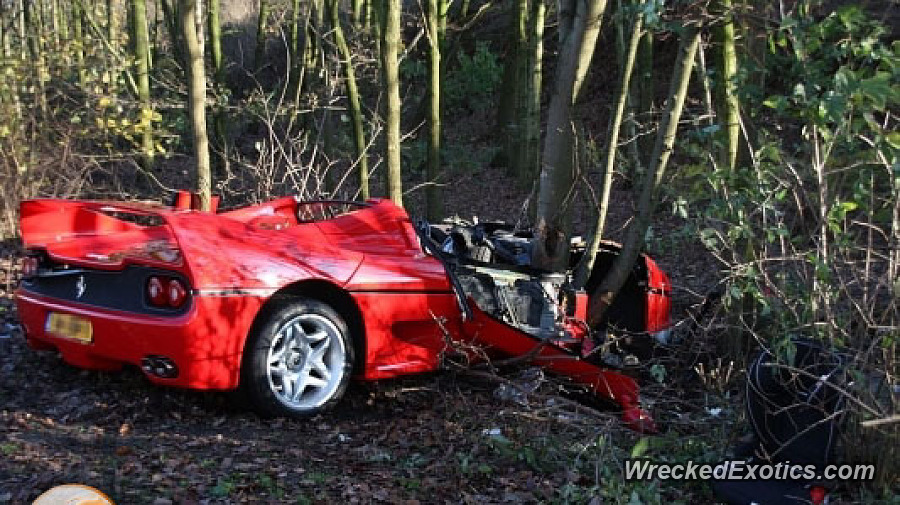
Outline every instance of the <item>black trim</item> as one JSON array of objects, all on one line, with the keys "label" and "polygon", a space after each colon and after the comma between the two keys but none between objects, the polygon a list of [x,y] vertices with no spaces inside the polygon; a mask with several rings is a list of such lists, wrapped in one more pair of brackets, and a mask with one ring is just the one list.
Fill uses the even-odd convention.
[{"label": "black trim", "polygon": [[[192,294],[188,280],[182,275],[176,272],[154,268],[131,265],[119,271],[109,271],[89,269],[68,269],[42,270],[39,276],[22,280],[21,287],[28,292],[66,302],[76,303],[88,306],[146,315],[165,316],[175,316],[187,313],[191,306]],[[184,285],[187,292],[185,302],[179,308],[159,307],[152,306],[147,298],[146,286],[150,276],[156,276],[180,280]],[[84,289],[81,296],[77,296],[79,291],[78,284],[83,281]]]}]

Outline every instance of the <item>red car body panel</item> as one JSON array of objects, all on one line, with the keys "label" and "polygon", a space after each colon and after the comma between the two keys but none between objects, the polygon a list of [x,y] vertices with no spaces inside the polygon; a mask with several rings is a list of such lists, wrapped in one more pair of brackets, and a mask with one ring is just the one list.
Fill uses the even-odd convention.
[{"label": "red car body panel", "polygon": [[[174,317],[157,317],[130,314],[55,300],[21,290],[17,293],[19,316],[30,346],[36,349],[58,349],[65,362],[81,368],[112,371],[121,369],[124,364],[139,365],[144,357],[150,355],[165,355],[177,363],[180,372],[177,378],[169,379],[147,374],[151,381],[158,384],[204,390],[228,390],[237,387],[244,341],[256,314],[265,300],[259,297],[195,297],[191,308],[187,314]],[[89,345],[45,332],[45,322],[50,311],[79,316],[90,320],[94,330],[94,341]],[[229,324],[220,324],[226,316]],[[219,314],[215,319],[208,314]]]},{"label": "red car body panel", "polygon": [[[25,282],[17,292],[17,304],[28,342],[32,347],[58,349],[66,362],[85,368],[114,370],[125,364],[139,365],[147,355],[167,356],[178,365],[178,377],[168,379],[146,374],[155,383],[197,389],[231,390],[239,385],[243,347],[259,312],[275,294],[307,282],[326,283],[347,293],[358,308],[364,330],[360,374],[363,379],[380,379],[437,369],[449,339],[473,342],[506,355],[527,354],[541,341],[472,307],[475,318],[465,322],[458,297],[442,262],[423,251],[407,213],[389,201],[375,200],[359,205],[357,210],[327,219],[316,219],[325,212],[325,203],[282,198],[267,203],[218,214],[155,205],[61,200],[37,200],[22,202],[21,221],[24,244],[32,254],[45,254],[52,263],[69,268],[118,273],[132,266],[182,275],[191,289],[186,310],[177,314],[153,314],[92,305],[39,293]],[[599,395],[617,402],[639,429],[647,429],[646,416],[638,408],[637,386],[631,378],[584,361],[556,346],[546,344],[535,361],[590,388]],[[49,312],[69,314],[89,320],[93,328],[93,341],[87,344],[49,333],[47,326]],[[145,285],[133,286],[143,294]]]}]

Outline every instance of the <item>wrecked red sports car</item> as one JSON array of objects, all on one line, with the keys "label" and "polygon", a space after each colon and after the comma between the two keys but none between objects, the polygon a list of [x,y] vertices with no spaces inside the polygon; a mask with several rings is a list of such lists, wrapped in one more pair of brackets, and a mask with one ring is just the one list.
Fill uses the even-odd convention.
[{"label": "wrecked red sports car", "polygon": [[[319,412],[339,400],[351,376],[370,381],[437,369],[446,353],[478,348],[488,355],[526,356],[550,371],[569,378],[621,406],[626,423],[639,430],[653,430],[652,419],[640,409],[635,380],[613,369],[601,350],[604,331],[586,327],[587,295],[570,287],[566,275],[542,272],[530,266],[531,234],[500,223],[413,223],[405,211],[386,199],[363,202],[303,201],[290,197],[220,213],[193,210],[190,195],[182,193],[173,206],[69,200],[31,200],[21,204],[21,228],[26,250],[17,304],[27,341],[33,349],[58,350],[65,361],[80,368],[110,370],[136,364],[153,383],[203,390],[243,390],[259,412],[272,415],[304,416]],[[646,335],[664,336],[669,326],[669,282],[649,257],[642,257],[626,290],[603,323]],[[617,250],[611,243],[602,250],[590,282],[598,282]]]}]

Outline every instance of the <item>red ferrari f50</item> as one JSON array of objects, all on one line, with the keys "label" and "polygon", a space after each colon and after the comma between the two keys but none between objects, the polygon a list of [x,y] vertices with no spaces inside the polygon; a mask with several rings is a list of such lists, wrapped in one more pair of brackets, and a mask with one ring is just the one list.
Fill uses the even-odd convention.
[{"label": "red ferrari f50", "polygon": [[[384,199],[363,202],[303,201],[289,197],[221,213],[193,210],[190,195],[182,193],[173,206],[70,200],[30,200],[21,205],[21,229],[27,251],[16,301],[27,341],[33,349],[58,350],[66,362],[85,369],[116,370],[126,364],[137,365],[153,383],[203,390],[243,389],[259,413],[302,417],[320,412],[340,399],[351,376],[372,380],[435,370],[445,353],[478,347],[488,355],[527,356],[552,372],[568,377],[621,406],[626,423],[638,430],[653,430],[653,421],[640,407],[635,380],[614,370],[604,358],[603,331],[586,327],[587,295],[570,287],[566,275],[542,272],[530,266],[531,234],[500,223],[413,223],[403,209]],[[603,325],[660,337],[669,327],[669,279],[645,256]],[[607,243],[590,282],[598,282],[618,248]]]}]

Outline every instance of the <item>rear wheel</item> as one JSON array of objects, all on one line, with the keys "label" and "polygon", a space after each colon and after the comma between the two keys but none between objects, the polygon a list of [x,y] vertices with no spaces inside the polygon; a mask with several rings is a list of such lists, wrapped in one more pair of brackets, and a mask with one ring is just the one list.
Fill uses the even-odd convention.
[{"label": "rear wheel", "polygon": [[298,299],[273,311],[250,337],[245,350],[242,371],[242,388],[258,412],[264,415],[303,417],[314,415],[333,406],[344,393],[352,370],[354,355],[347,326],[341,317],[329,306],[316,300]]}]

